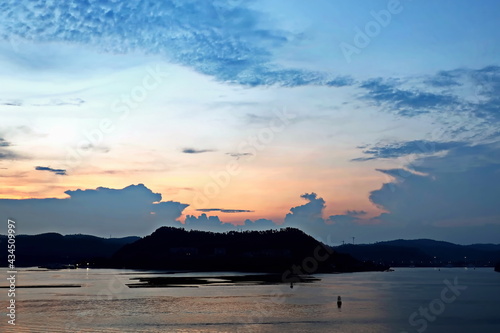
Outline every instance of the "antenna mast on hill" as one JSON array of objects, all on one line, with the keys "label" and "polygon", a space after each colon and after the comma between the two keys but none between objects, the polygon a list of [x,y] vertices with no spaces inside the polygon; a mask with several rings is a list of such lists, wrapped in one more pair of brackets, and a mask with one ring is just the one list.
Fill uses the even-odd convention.
[{"label": "antenna mast on hill", "polygon": [[354,241],[355,237],[352,237],[353,241],[352,243],[354,246]]}]

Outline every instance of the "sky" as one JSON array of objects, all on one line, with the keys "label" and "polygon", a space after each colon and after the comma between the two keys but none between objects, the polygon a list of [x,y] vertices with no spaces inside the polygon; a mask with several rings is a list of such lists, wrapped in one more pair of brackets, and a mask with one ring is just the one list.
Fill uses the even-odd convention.
[{"label": "sky", "polygon": [[430,238],[463,244],[500,242],[500,5],[499,1],[429,0],[350,1],[246,0],[91,0],[47,1],[8,0],[0,2],[0,218],[16,220],[18,233],[33,234],[48,232],[91,234],[104,237],[143,236],[164,225],[214,231],[275,229],[295,226],[324,242],[335,246],[344,242],[369,243],[394,239]]}]

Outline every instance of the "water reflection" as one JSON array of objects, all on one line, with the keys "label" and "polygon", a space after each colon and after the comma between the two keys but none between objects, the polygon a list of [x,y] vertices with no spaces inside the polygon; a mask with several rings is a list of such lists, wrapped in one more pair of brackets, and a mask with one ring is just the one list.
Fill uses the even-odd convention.
[{"label": "water reflection", "polygon": [[[497,274],[479,269],[473,270],[404,270],[388,273],[367,273],[317,276],[323,280],[310,284],[293,284],[293,290],[287,285],[248,285],[226,286],[214,285],[195,288],[143,288],[135,289],[125,287],[131,277],[144,276],[144,272],[113,270],[73,270],[53,272],[20,271],[22,284],[52,284],[57,283],[82,284],[82,288],[66,289],[19,289],[18,302],[19,320],[15,332],[184,332],[293,332],[370,332],[409,331],[413,328],[408,325],[408,316],[421,305],[429,303],[442,289],[442,280],[456,274],[467,284],[471,293],[464,293],[456,302],[446,307],[446,316],[439,317],[439,326],[429,325],[428,332],[439,331],[470,332],[477,328],[466,320],[472,316],[482,319],[486,326],[482,327],[481,332],[497,332],[500,322],[494,310],[500,307],[500,290]],[[9,332],[4,322],[0,322],[0,332]],[[1,293],[0,302],[4,302],[7,296]],[[103,290],[109,290],[110,294],[98,294]],[[341,306],[347,301],[349,306]]]}]

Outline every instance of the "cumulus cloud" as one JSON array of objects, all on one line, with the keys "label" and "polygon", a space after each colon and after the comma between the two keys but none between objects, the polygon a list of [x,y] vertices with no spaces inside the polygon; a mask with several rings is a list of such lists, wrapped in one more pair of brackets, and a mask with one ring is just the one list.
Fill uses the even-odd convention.
[{"label": "cumulus cloud", "polygon": [[395,179],[377,190],[370,193],[370,201],[389,212],[380,216],[381,220],[392,223],[441,226],[476,225],[497,224],[500,219],[500,207],[497,203],[500,196],[500,172],[500,143],[471,146],[461,146],[453,148],[444,156],[420,157],[412,168],[418,173],[409,172],[401,169],[381,170]]},{"label": "cumulus cloud", "polygon": [[131,185],[122,189],[114,189],[102,187],[95,189],[65,191],[69,198],[63,199],[50,198],[46,199],[0,199],[0,211],[3,219],[10,218],[16,220],[19,233],[32,234],[53,231],[65,234],[82,233],[104,236],[146,235],[163,225],[173,225],[188,205],[179,202],[171,201],[163,202],[161,194],[153,192],[142,184],[137,185]]},{"label": "cumulus cloud", "polygon": [[[429,171],[429,175],[411,174],[394,181],[371,193],[371,202],[388,211],[375,218],[367,218],[367,212],[360,210],[347,210],[342,214],[330,216],[324,220],[325,200],[314,193],[306,193],[300,197],[308,202],[300,206],[292,207],[283,224],[278,224],[269,219],[247,220],[240,226],[222,222],[218,216],[208,216],[204,212],[199,216],[187,215],[183,224],[178,219],[188,205],[173,201],[162,201],[161,194],[153,192],[142,184],[129,186],[122,189],[99,188],[90,190],[67,191],[68,199],[26,199],[20,200],[0,199],[0,217],[4,219],[10,218],[16,220],[19,232],[31,234],[52,231],[64,233],[84,233],[105,236],[145,235],[163,225],[218,232],[241,230],[261,230],[285,227],[297,227],[321,241],[330,244],[339,244],[355,237],[357,242],[365,243],[400,238],[412,239],[419,238],[431,238],[467,244],[477,242],[496,242],[500,226],[498,222],[500,215],[497,200],[500,194],[497,188],[500,158],[498,145],[482,145],[484,146],[454,148],[445,156],[423,158],[422,167]],[[475,182],[473,188],[465,187],[470,180],[473,175]],[[427,194],[431,192],[435,194],[432,198]],[[398,173],[396,168],[392,174]]]},{"label": "cumulus cloud", "polygon": [[195,230],[212,231],[225,231],[229,229],[234,229],[234,225],[230,224],[223,223],[218,216],[208,216],[204,213],[197,217],[193,215],[186,215],[184,225],[186,228]]},{"label": "cumulus cloud", "polygon": [[325,207],[325,202],[322,198],[318,197],[316,193],[312,192],[301,195],[301,199],[302,198],[308,201],[306,204],[294,207],[290,209],[290,213],[287,214],[285,218],[285,223],[289,226],[303,226],[309,224],[318,223],[324,223],[323,217],[323,211]]},{"label": "cumulus cloud", "polygon": [[42,171],[48,171],[53,173],[57,175],[67,175],[66,170],[64,169],[55,169],[48,167],[37,166],[36,165],[35,170]]},{"label": "cumulus cloud", "polygon": [[[227,231],[248,230],[262,230],[273,229],[281,227],[271,220],[267,219],[260,219],[253,221],[249,219],[245,220],[242,225],[236,225],[229,223],[225,223],[217,216],[207,216],[204,212],[201,215],[197,217],[193,215],[187,215],[183,226],[189,229],[223,232]],[[177,226],[181,226],[180,224]]]},{"label": "cumulus cloud", "polygon": [[362,210],[348,210],[341,214],[337,215],[333,215],[328,218],[327,223],[332,224],[339,224],[339,223],[343,224],[355,222],[360,222],[360,217],[361,217],[367,214],[367,212]]},{"label": "cumulus cloud", "polygon": [[445,156],[426,156],[421,158],[413,173],[402,169],[380,170],[394,177],[392,182],[383,185],[381,189],[371,192],[370,199],[375,205],[387,212],[373,218],[367,217],[368,213],[362,210],[346,210],[344,213],[323,218],[325,201],[314,193],[301,195],[308,203],[292,208],[285,218],[285,223],[279,227],[297,227],[321,241],[330,244],[340,244],[344,242],[351,242],[353,237],[359,242],[367,243],[401,238],[406,239],[429,238],[467,244],[482,242],[498,242],[498,233],[500,229],[500,208],[497,203],[500,193],[498,185],[500,181],[500,147],[498,143],[470,147],[466,146],[453,147]]},{"label": "cumulus cloud", "polygon": [[296,227],[311,235],[322,242],[329,244],[338,244],[345,240],[352,238],[350,237],[366,234],[369,240],[375,233],[368,232],[373,226],[359,223],[362,216],[366,215],[366,212],[361,210],[347,210],[344,214],[334,215],[324,220],[323,213],[326,206],[323,198],[318,197],[316,193],[306,193],[300,197],[308,201],[306,204],[294,207],[290,209],[291,213],[286,214],[284,225],[283,223],[282,227]]},{"label": "cumulus cloud", "polygon": [[269,219],[258,219],[254,221],[247,219],[244,223],[243,228],[249,230],[262,230],[275,229],[282,226],[277,224],[273,221]]}]

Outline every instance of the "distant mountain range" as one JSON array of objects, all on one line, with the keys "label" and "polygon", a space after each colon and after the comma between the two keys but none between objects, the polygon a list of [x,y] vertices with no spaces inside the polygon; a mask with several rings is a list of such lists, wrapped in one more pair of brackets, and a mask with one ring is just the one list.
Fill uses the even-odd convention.
[{"label": "distant mountain range", "polygon": [[[37,235],[17,235],[15,239],[15,265],[18,267],[24,267],[66,264],[74,264],[90,260],[96,260],[101,261],[111,257],[117,251],[126,244],[136,241],[141,237],[109,238],[108,239],[87,235],[68,235],[64,236],[57,233],[46,233]],[[0,234],[0,267],[7,267],[7,237]]]},{"label": "distant mountain range", "polygon": [[493,267],[496,263],[500,262],[500,245],[490,244],[459,245],[447,242],[424,239],[417,240],[397,240],[384,242],[380,242],[373,244],[362,244],[358,245],[348,244],[336,247],[334,248],[340,252],[347,253],[360,260],[376,262],[394,267],[409,266],[462,266],[486,266]]},{"label": "distant mountain range", "polygon": [[[500,262],[500,245],[488,244],[460,245],[427,239],[413,240],[400,240],[358,245],[348,244],[335,247],[327,247],[302,231],[292,228],[276,230],[217,233],[197,231],[187,231],[181,228],[161,227],[148,237],[103,238],[87,235],[62,235],[55,233],[16,236],[16,267],[40,266],[57,267],[64,265],[79,265],[95,267],[105,267],[213,271],[220,270],[275,272],[289,269],[291,265],[304,265],[314,266],[314,272],[348,272],[385,269],[389,267],[487,266],[492,267]],[[7,236],[0,235],[0,256],[0,266],[7,267]],[[324,260],[311,260],[316,256],[327,254],[327,249],[334,251]]]}]

